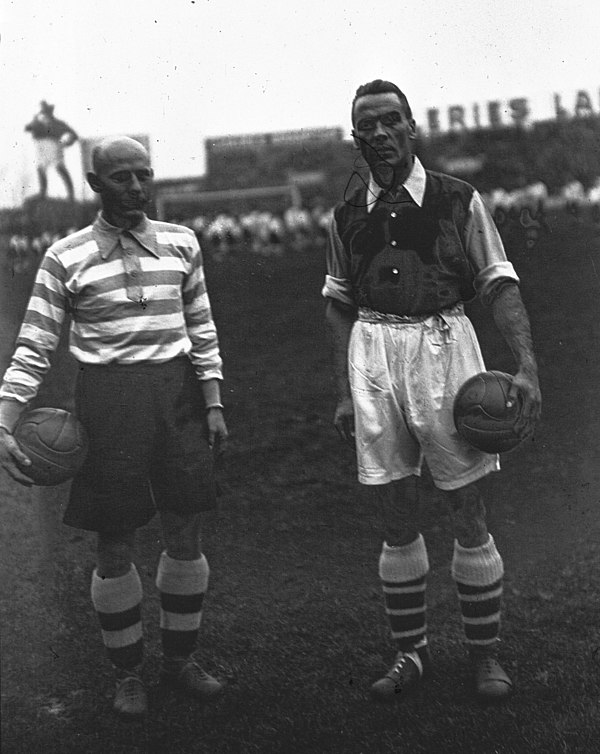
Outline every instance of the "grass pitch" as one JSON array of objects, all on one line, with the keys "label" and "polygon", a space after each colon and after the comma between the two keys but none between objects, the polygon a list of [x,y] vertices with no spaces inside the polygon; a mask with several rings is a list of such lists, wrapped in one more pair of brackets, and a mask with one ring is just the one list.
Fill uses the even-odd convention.
[{"label": "grass pitch", "polygon": [[[502,660],[516,682],[516,695],[501,707],[482,707],[471,698],[456,597],[449,573],[452,548],[448,516],[426,477],[422,522],[432,565],[428,598],[434,670],[421,695],[391,708],[372,705],[367,689],[392,660],[377,576],[381,533],[368,493],[356,483],[353,457],[332,428],[334,394],[319,291],[324,271],[322,254],[314,252],[269,259],[240,256],[207,264],[207,276],[226,366],[225,399],[232,446],[220,472],[220,508],[206,522],[205,549],[212,571],[204,618],[200,655],[207,669],[228,682],[225,694],[214,706],[201,708],[156,686],[159,646],[158,601],[153,581],[161,544],[155,522],[140,533],[138,565],[144,584],[151,714],[143,723],[125,724],[111,714],[112,679],[88,596],[93,556],[92,538],[59,524],[66,487],[29,493],[2,479],[2,640],[3,684],[2,753],[47,754],[203,753],[360,754],[402,752],[497,754],[596,752],[600,738],[600,588],[598,420],[599,332],[597,323],[599,236],[595,225],[557,216],[532,250],[518,224],[503,228],[509,254],[518,270],[532,322],[544,396],[543,419],[534,441],[503,457],[503,471],[484,481],[490,526],[505,560],[506,578]],[[513,371],[512,360],[486,312],[475,306],[470,309],[490,368]],[[69,405],[73,366],[61,357],[40,401]],[[2,321],[13,331],[26,283],[9,276],[3,269]]]}]

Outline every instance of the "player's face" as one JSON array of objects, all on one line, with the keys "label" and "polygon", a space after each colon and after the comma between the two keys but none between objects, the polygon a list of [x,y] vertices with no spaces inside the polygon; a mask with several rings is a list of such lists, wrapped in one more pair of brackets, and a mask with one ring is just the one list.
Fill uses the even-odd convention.
[{"label": "player's face", "polygon": [[118,227],[133,228],[143,219],[145,209],[151,197],[153,173],[148,155],[141,149],[133,148],[127,144],[116,144],[108,150],[98,172],[89,177],[92,189],[101,195],[104,216],[108,222]]},{"label": "player's face", "polygon": [[407,117],[403,103],[395,93],[370,94],[358,98],[354,105],[353,118],[354,129],[353,134],[355,143],[377,178],[382,179],[386,188],[402,183],[410,172],[412,165],[412,141],[416,136],[416,127],[414,119]]}]

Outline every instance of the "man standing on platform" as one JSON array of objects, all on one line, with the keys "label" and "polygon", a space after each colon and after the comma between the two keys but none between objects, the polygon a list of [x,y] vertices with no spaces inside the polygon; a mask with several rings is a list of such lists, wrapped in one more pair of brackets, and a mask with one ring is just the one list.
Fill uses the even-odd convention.
[{"label": "man standing on platform", "polygon": [[64,161],[64,148],[70,146],[78,139],[78,135],[68,124],[54,116],[54,106],[43,100],[40,104],[40,110],[29,124],[25,125],[25,130],[30,132],[35,142],[37,169],[40,187],[39,198],[46,198],[48,185],[47,170],[54,165],[66,188],[69,201],[74,201],[73,183]]}]

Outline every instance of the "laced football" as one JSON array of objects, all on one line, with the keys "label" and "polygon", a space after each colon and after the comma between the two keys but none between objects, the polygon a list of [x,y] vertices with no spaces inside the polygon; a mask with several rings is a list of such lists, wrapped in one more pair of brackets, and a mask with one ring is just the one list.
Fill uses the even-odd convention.
[{"label": "laced football", "polygon": [[512,375],[499,371],[486,371],[473,376],[462,385],[454,400],[454,422],[459,434],[474,447],[488,453],[499,453],[511,450],[520,444],[521,440],[513,429],[520,412],[522,403],[521,396],[511,407],[507,406],[508,395],[512,382]]},{"label": "laced football", "polygon": [[21,417],[14,431],[14,436],[23,451],[31,459],[31,466],[23,467],[23,472],[33,480],[37,486],[53,486],[71,479],[82,466],[87,452],[88,442],[84,427],[74,415],[66,410],[55,408],[39,408],[27,412]]}]

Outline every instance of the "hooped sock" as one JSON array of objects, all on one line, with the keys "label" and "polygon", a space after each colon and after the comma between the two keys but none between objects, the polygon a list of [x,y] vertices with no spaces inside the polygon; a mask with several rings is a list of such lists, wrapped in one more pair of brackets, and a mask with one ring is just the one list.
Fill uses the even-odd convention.
[{"label": "hooped sock", "polygon": [[208,563],[203,554],[198,560],[185,561],[173,559],[164,551],[160,558],[157,574],[156,585],[160,592],[160,623],[164,658],[187,658],[195,649],[201,622],[204,597],[208,587],[209,571]]},{"label": "hooped sock", "polygon": [[142,664],[143,656],[143,630],[141,617],[142,585],[136,567],[132,564],[130,570],[123,576],[112,578],[99,577],[96,569],[93,573],[91,585],[91,598],[99,619],[103,641],[108,657],[117,668],[132,669]]},{"label": "hooped sock", "polygon": [[455,540],[452,567],[452,575],[456,584],[467,645],[473,650],[493,650],[498,640],[500,629],[504,567],[502,559],[495,545],[493,537],[489,535],[488,541],[483,545],[473,548],[464,548]]},{"label": "hooped sock", "polygon": [[390,625],[391,634],[399,649],[407,652],[427,645],[426,599],[426,580],[429,569],[429,564],[424,537],[420,534],[413,542],[403,546],[391,547],[384,542],[379,561],[379,574],[382,584],[385,611]]}]

